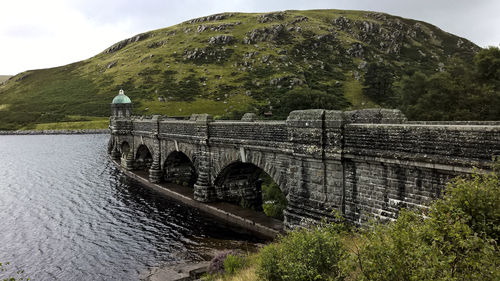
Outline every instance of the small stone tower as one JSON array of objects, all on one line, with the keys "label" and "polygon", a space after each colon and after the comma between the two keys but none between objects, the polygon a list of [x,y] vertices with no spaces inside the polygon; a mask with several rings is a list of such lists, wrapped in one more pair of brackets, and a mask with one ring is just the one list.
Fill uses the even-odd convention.
[{"label": "small stone tower", "polygon": [[111,104],[112,116],[113,117],[130,117],[132,114],[132,103],[129,97],[125,95],[123,89],[120,89],[118,95],[114,97],[114,98]]}]

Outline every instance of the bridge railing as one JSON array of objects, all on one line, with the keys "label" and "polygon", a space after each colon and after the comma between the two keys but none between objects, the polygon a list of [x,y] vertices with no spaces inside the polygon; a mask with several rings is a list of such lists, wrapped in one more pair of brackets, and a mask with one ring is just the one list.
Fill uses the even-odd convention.
[{"label": "bridge railing", "polygon": [[285,121],[244,122],[240,121],[219,121],[210,123],[209,128],[209,136],[212,138],[242,140],[250,140],[276,142],[288,142],[287,127]]},{"label": "bridge railing", "polygon": [[159,122],[159,134],[163,136],[196,136],[197,134],[196,125],[196,121],[184,120],[175,120],[163,120]]},{"label": "bridge railing", "polygon": [[153,130],[154,124],[155,121],[151,120],[153,119],[143,119],[135,118],[133,119],[132,120],[132,127],[134,132],[139,133],[144,133],[149,134]]},{"label": "bridge railing", "polygon": [[[440,124],[420,124],[413,121],[401,124],[349,124],[344,127],[344,155],[372,157],[389,159],[418,161],[427,163],[466,166],[472,166],[480,167],[487,166],[493,155],[500,155],[500,126],[493,124],[496,122],[480,123],[489,125],[462,125]],[[464,122],[460,124],[468,124]]]}]

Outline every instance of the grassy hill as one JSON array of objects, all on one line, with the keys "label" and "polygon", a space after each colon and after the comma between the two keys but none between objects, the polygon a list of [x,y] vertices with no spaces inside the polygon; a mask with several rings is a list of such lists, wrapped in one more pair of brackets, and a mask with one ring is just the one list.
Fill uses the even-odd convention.
[{"label": "grassy hill", "polygon": [[205,112],[224,117],[234,112],[255,111],[259,113],[275,110],[291,89],[302,88],[318,89],[336,97],[338,109],[373,107],[377,105],[361,93],[361,86],[367,63],[382,62],[390,66],[398,79],[417,70],[430,75],[444,66],[453,55],[469,62],[480,48],[466,39],[455,36],[427,23],[375,12],[332,10],[309,10],[305,11],[287,11],[263,14],[225,13],[194,19],[166,28],[143,33],[117,43],[90,59],[55,68],[27,71],[19,74],[0,86],[0,129],[34,128],[39,123],[96,121],[95,117],[109,117],[109,103],[121,87],[132,100],[136,114],[153,114],[186,115]]}]

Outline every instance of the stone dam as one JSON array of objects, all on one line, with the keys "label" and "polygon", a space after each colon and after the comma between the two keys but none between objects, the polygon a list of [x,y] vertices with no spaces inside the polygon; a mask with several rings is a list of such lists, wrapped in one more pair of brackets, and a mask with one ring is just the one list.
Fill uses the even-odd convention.
[{"label": "stone dam", "polygon": [[350,111],[314,110],[292,111],[285,121],[268,121],[256,120],[254,114],[247,114],[240,120],[215,120],[209,114],[194,114],[188,119],[170,118],[166,116],[138,117],[131,116],[131,103],[113,103],[113,115],[110,120],[111,135],[107,151],[112,158],[119,161],[124,169],[147,171],[150,182],[156,183],[180,178],[194,187],[194,199],[201,202],[238,202],[242,199],[257,204],[262,203],[259,175],[262,171],[269,175],[286,195],[288,205],[284,213],[284,228],[292,228],[325,218],[334,219],[333,210],[339,211],[349,222],[360,225],[372,217],[384,219],[395,219],[400,208],[425,208],[426,204],[440,195],[449,180],[459,175],[470,174],[477,168],[488,171],[493,156],[500,156],[500,122],[409,122],[399,110],[375,109]]}]

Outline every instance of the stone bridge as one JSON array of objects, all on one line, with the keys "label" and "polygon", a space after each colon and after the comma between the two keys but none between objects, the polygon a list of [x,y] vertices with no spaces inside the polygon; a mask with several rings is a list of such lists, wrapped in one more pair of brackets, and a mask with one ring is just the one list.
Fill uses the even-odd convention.
[{"label": "stone bridge", "polygon": [[458,175],[471,173],[474,167],[488,170],[494,155],[500,155],[500,122],[407,122],[405,117],[397,110],[374,109],[353,111],[308,110],[291,112],[286,121],[269,121],[255,120],[253,115],[247,113],[243,119],[234,121],[216,120],[209,114],[193,114],[188,121],[163,116],[134,117],[119,111],[114,112],[110,122],[111,135],[108,151],[127,170],[147,170],[150,182],[173,181],[183,182],[193,186],[195,199],[203,202],[244,200],[259,205],[260,193],[259,174],[263,171],[269,175],[286,195],[288,204],[285,214],[285,227],[290,228],[326,217],[332,218],[332,211],[337,210],[352,223],[361,224],[371,217],[392,219],[396,217],[400,208],[422,208],[431,200],[438,197],[449,180]]}]

